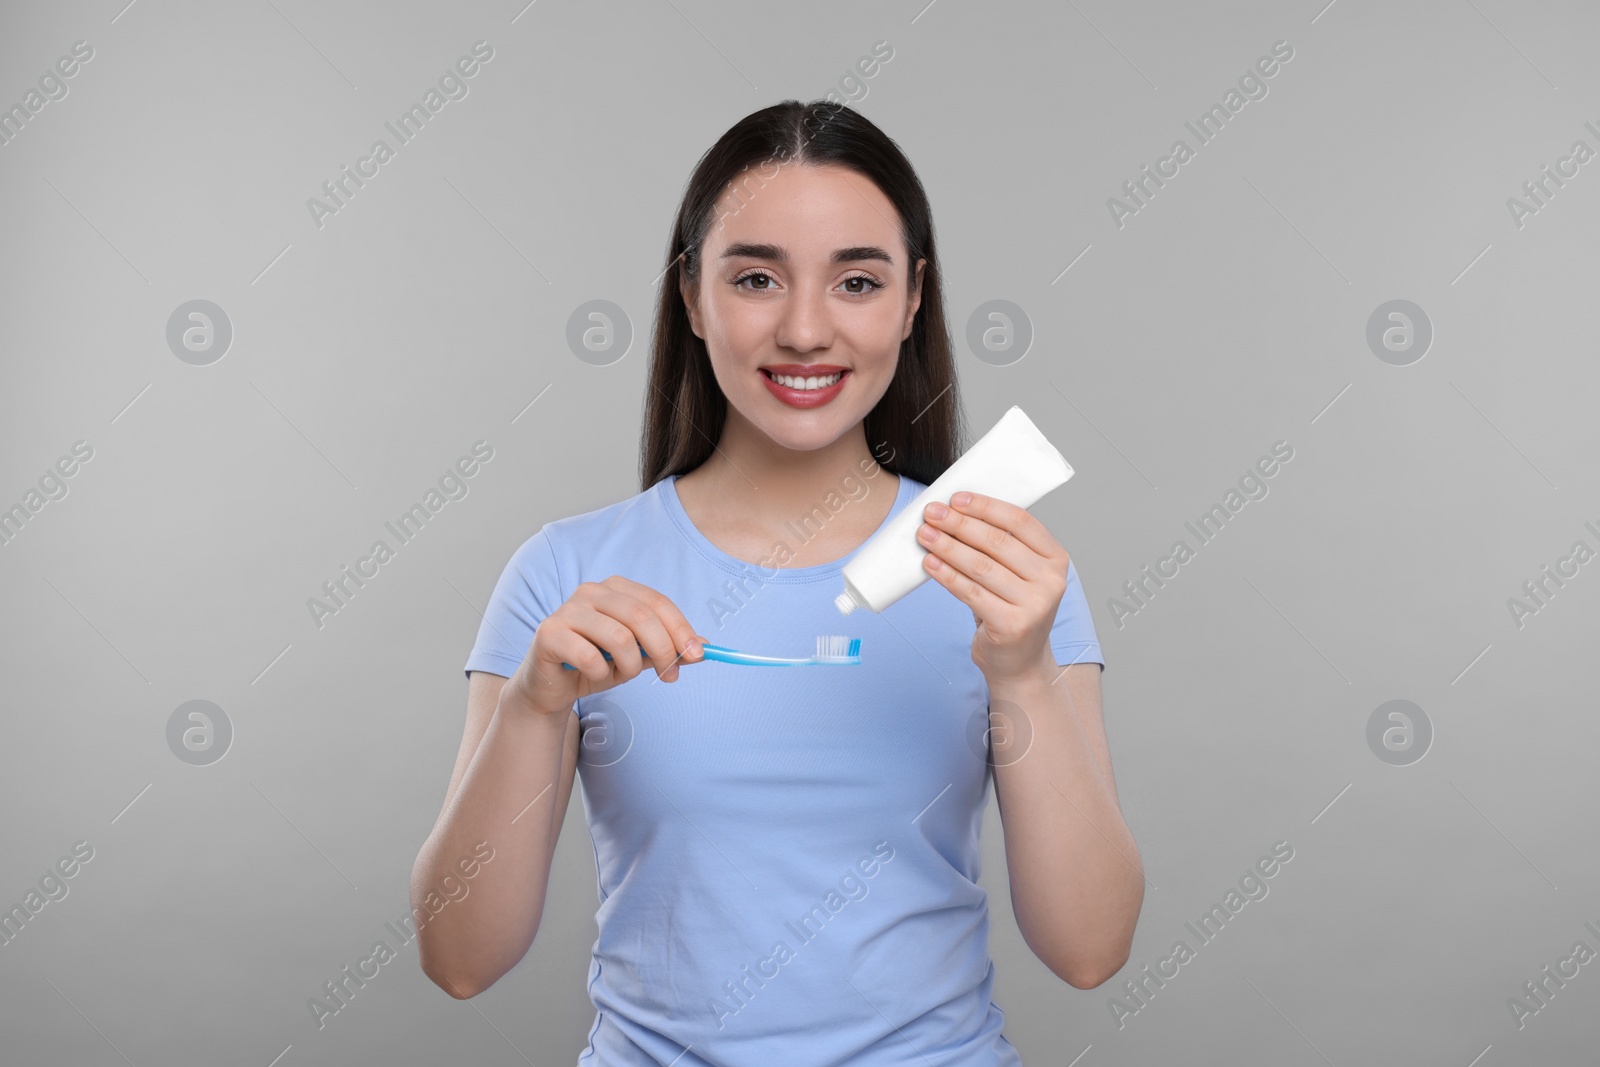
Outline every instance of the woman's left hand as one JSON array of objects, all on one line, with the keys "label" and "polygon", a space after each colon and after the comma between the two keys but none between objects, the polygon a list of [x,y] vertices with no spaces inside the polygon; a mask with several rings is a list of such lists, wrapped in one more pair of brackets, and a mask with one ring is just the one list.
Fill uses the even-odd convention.
[{"label": "woman's left hand", "polygon": [[924,510],[924,526],[918,528],[918,542],[929,552],[922,562],[925,570],[972,610],[977,628],[972,648],[972,659],[989,681],[1021,678],[1035,670],[1056,665],[1048,644],[1050,631],[1067,585],[1069,555],[1039,519],[1025,509],[999,499],[975,493],[960,492],[952,495],[951,506],[942,517],[934,515],[941,505],[931,504]]}]

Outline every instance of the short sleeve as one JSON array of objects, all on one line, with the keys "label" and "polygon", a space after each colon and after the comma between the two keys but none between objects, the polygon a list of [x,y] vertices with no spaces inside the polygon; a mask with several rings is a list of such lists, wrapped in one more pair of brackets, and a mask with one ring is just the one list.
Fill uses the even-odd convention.
[{"label": "short sleeve", "polygon": [[477,670],[510,678],[524,660],[538,625],[564,601],[555,552],[546,526],[523,543],[511,557],[495,586],[464,669],[467,673]]},{"label": "short sleeve", "polygon": [[1050,647],[1058,664],[1065,665],[1088,662],[1098,663],[1104,669],[1104,661],[1086,598],[1073,561],[1069,560],[1068,583],[1060,603],[1050,633]]}]

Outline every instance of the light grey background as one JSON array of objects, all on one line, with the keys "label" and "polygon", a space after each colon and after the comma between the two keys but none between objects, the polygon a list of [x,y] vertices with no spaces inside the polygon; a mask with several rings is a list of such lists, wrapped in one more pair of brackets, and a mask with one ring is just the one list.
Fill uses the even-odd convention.
[{"label": "light grey background", "polygon": [[[79,839],[96,854],[0,954],[0,1011],[8,1064],[574,1063],[594,1016],[584,990],[597,893],[581,798],[569,807],[543,930],[523,963],[473,1002],[453,1001],[422,976],[412,944],[320,1031],[305,1002],[406,915],[411,865],[438,812],[464,721],[463,663],[491,588],[512,551],[544,523],[634,494],[650,315],[672,215],[697,156],[741,116],[782,99],[824,96],[882,39],[895,49],[856,104],[907,151],[933,198],[967,419],[978,433],[1019,402],[1078,472],[1034,509],[1076,560],[1106,657],[1105,713],[1122,804],[1150,878],[1129,967],[1099,990],[1066,987],[1027,951],[1010,912],[1000,821],[990,804],[983,862],[1005,1032],[1030,1064],[1574,1064],[1595,1058],[1600,962],[1590,963],[1519,1029],[1506,1002],[1600,924],[1595,635],[1600,562],[1590,562],[1519,628],[1507,600],[1600,524],[1595,343],[1600,161],[1590,162],[1519,228],[1506,202],[1600,123],[1600,14],[1591,4],[1494,0],[1178,3],[710,3],[225,4],[113,0],[6,10],[0,44],[0,104],[14,104],[79,39],[95,55],[1,152],[0,507],[11,508],[80,439],[95,453],[0,554],[4,728],[0,904],[10,908]],[[344,609],[318,629],[305,605],[482,438],[495,457]],[[495,57],[321,229],[305,205],[480,38]],[[1119,628],[1107,604],[1280,439],[1295,458],[1142,609]],[[1158,960],[1279,839],[1296,853],[1254,901],[1120,1029],[1108,1004],[1126,978]],[[1295,57],[1121,229],[1105,204],[1282,39]],[[636,337],[625,358],[596,368],[567,349],[568,315],[599,298],[625,309]],[[1367,747],[1367,719],[1389,699],[1414,700],[1435,730],[1425,759],[1393,767]],[[963,342],[972,311],[999,298],[1024,308],[1035,335],[1025,359],[994,367]],[[223,707],[235,732],[225,759],[193,767],[168,750],[168,717],[195,698]],[[1420,362],[1390,366],[1367,347],[1367,318],[1393,298],[1424,308],[1435,338]],[[224,308],[235,336],[221,361],[193,367],[166,345],[168,316],[194,298]]]}]

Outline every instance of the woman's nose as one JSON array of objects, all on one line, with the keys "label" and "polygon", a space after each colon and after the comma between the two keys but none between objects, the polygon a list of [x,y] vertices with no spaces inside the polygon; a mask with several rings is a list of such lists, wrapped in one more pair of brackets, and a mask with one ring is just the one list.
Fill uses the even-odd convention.
[{"label": "woman's nose", "polygon": [[804,352],[830,340],[831,320],[825,294],[800,286],[786,299],[778,329],[777,342],[785,347]]}]

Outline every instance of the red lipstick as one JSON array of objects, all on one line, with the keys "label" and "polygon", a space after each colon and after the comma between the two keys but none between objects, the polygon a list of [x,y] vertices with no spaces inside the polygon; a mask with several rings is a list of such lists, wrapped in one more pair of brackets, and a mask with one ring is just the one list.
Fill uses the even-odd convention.
[{"label": "red lipstick", "polygon": [[[769,391],[782,402],[793,407],[806,409],[818,407],[829,402],[840,393],[850,374],[849,369],[835,365],[819,364],[810,365],[794,364],[776,364],[763,367],[758,370]],[[829,386],[807,390],[796,389],[782,385],[773,379],[772,374],[796,377],[823,377],[840,372],[840,380]]]}]

